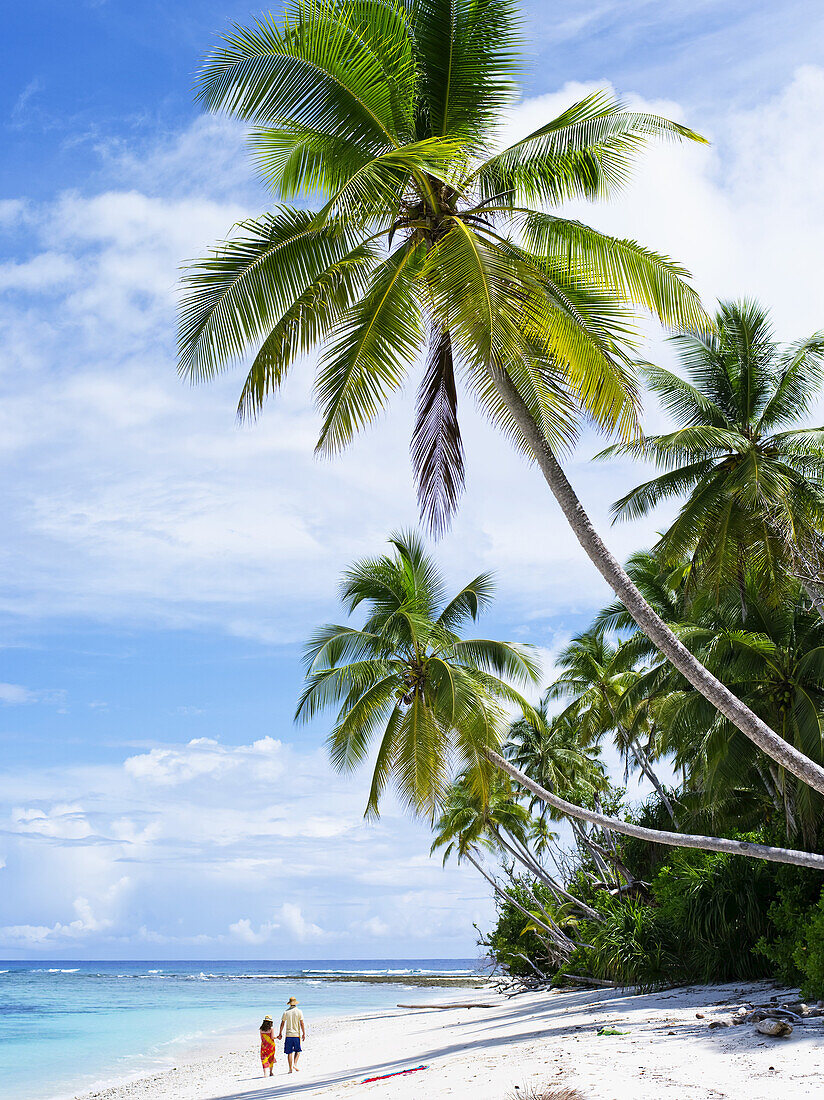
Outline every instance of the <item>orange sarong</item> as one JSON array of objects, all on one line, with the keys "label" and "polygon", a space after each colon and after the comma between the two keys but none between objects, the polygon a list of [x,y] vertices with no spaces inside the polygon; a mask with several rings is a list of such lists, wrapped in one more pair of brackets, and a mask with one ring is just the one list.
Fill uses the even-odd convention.
[{"label": "orange sarong", "polygon": [[271,1068],[276,1060],[276,1049],[274,1036],[269,1032],[260,1031],[261,1040],[260,1057],[263,1068]]}]

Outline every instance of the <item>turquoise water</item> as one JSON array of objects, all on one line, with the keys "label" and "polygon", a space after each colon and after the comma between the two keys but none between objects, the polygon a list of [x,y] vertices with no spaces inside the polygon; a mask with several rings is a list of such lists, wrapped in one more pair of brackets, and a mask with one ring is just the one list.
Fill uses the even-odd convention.
[{"label": "turquoise water", "polygon": [[[362,960],[358,961],[264,962],[0,962],[0,1100],[44,1100],[67,1096],[105,1082],[174,1065],[177,1058],[215,1036],[246,1027],[254,1046],[260,1021],[267,1011],[276,1018],[290,993],[298,997],[308,1019],[395,1007],[405,976],[434,974],[459,975],[474,972],[473,960]],[[335,974],[397,976],[398,985],[330,981]],[[452,999],[455,992],[442,988],[415,988],[416,1001]]]}]

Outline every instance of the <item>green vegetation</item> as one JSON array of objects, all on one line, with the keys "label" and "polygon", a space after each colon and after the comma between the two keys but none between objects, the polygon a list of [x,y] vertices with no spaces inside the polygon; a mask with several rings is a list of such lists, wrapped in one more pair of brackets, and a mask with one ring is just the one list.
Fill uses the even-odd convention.
[{"label": "green vegetation", "polygon": [[[798,420],[821,392],[820,336],[780,353],[771,342],[767,314],[752,303],[723,305],[716,338],[706,344],[690,340],[685,364],[696,386],[649,366],[646,373],[684,426],[627,450],[642,457],[655,457],[674,471],[629,492],[614,509],[641,515],[665,494],[689,494],[683,508],[652,551],[635,553],[626,566],[635,583],[684,645],[774,729],[814,760],[824,761],[824,617],[821,609],[822,431],[798,426],[767,438],[761,429]],[[567,958],[557,953],[518,907],[523,890],[521,875],[499,891],[499,923],[485,941],[498,961],[523,977],[528,968],[523,958],[513,967],[516,951],[545,974],[586,974],[625,985],[772,977],[801,986],[807,996],[824,997],[824,898],[820,873],[798,867],[776,866],[720,853],[649,847],[632,838],[578,830],[563,860],[567,888],[600,914],[578,918]],[[788,843],[819,852],[824,844],[824,803],[819,795],[767,759],[666,662],[618,602],[597,613],[591,627],[568,645],[555,662],[559,675],[546,691],[543,710],[548,733],[533,729],[531,742],[551,744],[555,728],[576,730],[581,751],[610,742],[621,754],[627,770],[645,777],[655,792],[644,807],[624,806],[623,816],[639,825],[713,831],[746,843]],[[548,773],[536,750],[523,757],[524,721],[512,725],[509,753],[529,776],[568,798],[581,798],[559,772]],[[664,767],[671,777],[669,788],[656,775]],[[556,894],[555,904],[568,912],[568,902]],[[727,423],[720,426],[722,395]]]},{"label": "green vegetation", "polygon": [[241,416],[257,414],[301,353],[322,347],[314,388],[323,420],[317,448],[334,453],[383,410],[425,356],[411,447],[422,515],[436,532],[444,528],[456,506],[464,480],[458,412],[458,381],[497,427],[535,461],[585,551],[648,637],[682,675],[772,760],[824,795],[824,769],[774,730],[685,649],[643,597],[597,535],[559,464],[587,420],[629,444],[639,436],[634,309],[642,306],[669,327],[700,337],[712,327],[679,264],[628,239],[615,239],[550,211],[568,199],[607,199],[621,187],[648,139],[704,140],[684,126],[652,114],[629,111],[605,94],[593,94],[506,148],[499,148],[502,112],[517,97],[520,68],[517,9],[510,0],[293,0],[280,22],[271,17],[231,31],[203,65],[197,85],[201,102],[251,123],[251,143],[261,171],[279,200],[274,212],[245,222],[207,258],[193,263],[184,281],[180,320],[180,370],[190,380],[207,380],[251,351],[255,355],[238,403]]},{"label": "green vegetation", "polygon": [[490,768],[485,752],[498,745],[506,722],[505,704],[532,715],[531,707],[510,684],[531,685],[538,677],[538,668],[527,647],[459,635],[460,628],[488,604],[494,588],[491,576],[482,573],[448,600],[443,577],[414,534],[393,536],[394,555],[362,560],[347,570],[340,588],[341,601],[350,615],[362,606],[367,610],[362,627],[329,624],[318,629],[305,648],[306,686],[295,717],[306,722],[330,706],[338,711],[328,742],[332,763],[341,771],[353,770],[368,758],[374,741],[379,739],[367,812],[377,814],[382,794],[391,778],[400,797],[412,811],[433,817],[445,798],[451,767],[456,763],[469,774],[480,798],[487,799]]},{"label": "green vegetation", "polygon": [[[553,211],[568,199],[607,200],[620,188],[648,139],[703,140],[682,125],[627,109],[606,94],[591,95],[504,149],[498,122],[518,93],[517,11],[506,0],[292,0],[284,17],[233,29],[204,64],[198,85],[201,102],[250,123],[252,149],[278,201],[274,211],[246,222],[185,275],[180,321],[180,370],[191,381],[207,380],[252,353],[238,415],[256,416],[299,358],[317,348],[316,398],[322,417],[318,451],[335,453],[384,410],[414,370],[420,373],[411,451],[422,518],[437,535],[450,522],[464,484],[458,393],[462,390],[540,471],[584,550],[618,597],[560,654],[557,677],[535,709],[520,695],[538,676],[528,649],[460,635],[492,596],[489,576],[478,577],[449,601],[435,564],[414,536],[396,536],[392,555],[358,562],[343,579],[342,603],[363,621],[321,629],[306,648],[307,683],[297,717],[337,711],[329,741],[332,761],[342,771],[372,760],[371,815],[391,783],[406,806],[433,821],[435,850],[475,866],[499,899],[499,921],[483,942],[510,973],[538,982],[568,973],[639,984],[776,975],[824,995],[824,741],[824,429],[804,424],[824,381],[824,335],[778,347],[766,311],[752,302],[726,303],[709,319],[679,264],[632,241],[609,237]],[[616,441],[600,457],[652,460],[663,472],[614,504],[616,518],[642,517],[663,500],[682,498],[681,511],[656,545],[620,566],[595,531],[559,464],[589,423]],[[638,307],[671,329],[686,377],[638,361]],[[599,752],[608,745],[653,787],[653,797],[639,808],[611,783]],[[664,435],[644,436],[639,423],[639,378],[654,392],[676,425]],[[506,707],[520,715],[507,729]]]},{"label": "green vegetation", "polygon": [[632,490],[613,507],[617,518],[630,519],[645,515],[664,499],[689,494],[684,506],[656,548],[668,562],[690,561],[692,584],[717,591],[735,577],[743,587],[745,570],[764,596],[780,588],[787,570],[805,569],[814,578],[820,571],[820,534],[824,521],[822,430],[791,426],[807,415],[824,378],[824,332],[819,332],[782,349],[774,342],[768,313],[754,302],[722,303],[715,319],[715,332],[705,336],[684,335],[673,338],[687,379],[649,363],[642,369],[646,384],[677,424],[676,430],[657,436],[645,436],[608,448],[601,457],[623,454],[653,462],[668,472]]}]

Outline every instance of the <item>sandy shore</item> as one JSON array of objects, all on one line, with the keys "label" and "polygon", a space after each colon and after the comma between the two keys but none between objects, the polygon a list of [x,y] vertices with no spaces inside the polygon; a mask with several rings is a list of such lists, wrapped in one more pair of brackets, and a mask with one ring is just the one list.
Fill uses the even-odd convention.
[{"label": "sandy shore", "polygon": [[[472,1096],[473,1100],[504,1100],[531,1085],[575,1086],[586,1100],[769,1100],[785,1096],[799,1100],[824,1096],[824,1019],[809,1022],[786,1039],[766,1039],[748,1025],[712,1030],[708,1025],[714,1019],[729,1019],[732,1010],[744,1001],[764,1001],[777,991],[770,984],[682,988],[644,996],[611,990],[538,994],[509,998],[473,990],[454,1000],[489,1002],[491,1008],[400,1010],[315,1022],[307,1003],[308,1036],[300,1074],[287,1076],[284,1057],[279,1056],[274,1079],[261,1078],[254,1031],[247,1044],[226,1039],[206,1058],[140,1080],[85,1095],[83,1100],[264,1100],[294,1097],[352,1100],[359,1095],[386,1100]],[[425,1064],[427,1070],[371,1084],[360,1084],[363,1078]],[[595,1030],[609,1024],[627,1034],[598,1037]]]}]

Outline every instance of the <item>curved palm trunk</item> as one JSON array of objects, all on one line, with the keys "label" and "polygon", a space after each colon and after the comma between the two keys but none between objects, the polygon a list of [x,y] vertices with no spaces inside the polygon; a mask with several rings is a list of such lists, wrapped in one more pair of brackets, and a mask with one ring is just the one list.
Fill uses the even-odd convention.
[{"label": "curved palm trunk", "polygon": [[513,858],[519,861],[531,874],[555,893],[557,898],[570,902],[592,919],[598,921],[603,921],[603,915],[567,891],[548,874],[526,847],[515,843],[510,844],[499,831],[495,829],[494,834],[499,844],[509,852]]},{"label": "curved palm trunk", "polygon": [[630,748],[639,766],[653,786],[661,800],[672,822],[676,829],[680,828],[674,808],[663,786],[658,779],[643,748],[633,738],[630,742]]},{"label": "curved palm trunk", "polygon": [[675,847],[684,847],[763,859],[769,861],[810,867],[824,872],[824,855],[774,847],[736,840],[670,832],[652,829],[579,807],[547,791],[513,766],[496,752],[489,750],[486,755],[492,763],[533,794],[569,817],[592,823],[619,833],[650,842]]},{"label": "curved palm trunk", "polygon": [[824,794],[824,769],[778,735],[697,660],[649,605],[597,533],[517,388],[505,370],[490,365],[489,372],[500,395],[583,549],[641,629],[691,685],[763,752],[817,792]]},{"label": "curved palm trunk", "polygon": [[532,922],[541,927],[550,937],[560,952],[565,953],[567,957],[571,954],[575,946],[560,928],[551,926],[545,923],[531,913],[506,891],[502,889],[492,876],[488,874],[468,851],[464,856],[491,886],[496,894],[503,900],[510,903]]}]

